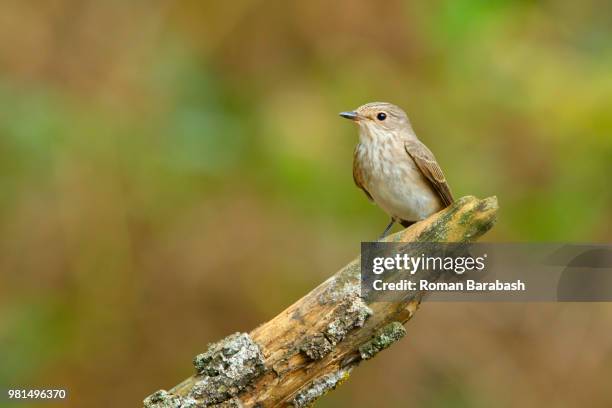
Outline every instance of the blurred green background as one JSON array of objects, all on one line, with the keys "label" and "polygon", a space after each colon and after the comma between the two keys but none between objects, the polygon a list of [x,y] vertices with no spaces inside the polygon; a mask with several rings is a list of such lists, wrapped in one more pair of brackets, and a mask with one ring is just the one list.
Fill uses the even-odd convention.
[{"label": "blurred green background", "polygon": [[[612,241],[612,6],[610,2],[474,0],[364,2],[352,0],[295,2],[291,1],[32,1],[2,0],[0,18],[0,387],[33,386],[68,388],[68,401],[44,406],[80,407],[137,406],[146,395],[160,388],[169,388],[192,373],[190,359],[212,341],[236,331],[246,331],[269,319],[358,254],[360,241],[377,238],[388,218],[353,185],[351,160],[358,130],[336,114],[374,100],[394,102],[407,110],[417,134],[436,154],[456,195],[498,196],[501,208],[499,221],[487,241]],[[351,380],[319,402],[321,407],[461,407],[612,406],[609,378],[612,374],[612,307],[605,304],[447,304],[426,304],[409,325],[406,339],[353,373]]]}]

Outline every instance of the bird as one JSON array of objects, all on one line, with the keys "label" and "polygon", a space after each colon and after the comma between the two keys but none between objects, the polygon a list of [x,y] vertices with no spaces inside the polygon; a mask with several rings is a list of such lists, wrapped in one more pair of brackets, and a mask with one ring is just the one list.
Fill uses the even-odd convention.
[{"label": "bird", "polygon": [[341,112],[340,116],[356,123],[359,129],[359,141],[353,153],[353,178],[356,185],[364,192],[367,197],[392,218],[379,239],[384,238],[396,222],[407,227],[451,205],[454,201],[451,190],[444,174],[433,153],[417,137],[405,112],[396,105],[385,102],[371,102],[363,105],[352,111]]}]

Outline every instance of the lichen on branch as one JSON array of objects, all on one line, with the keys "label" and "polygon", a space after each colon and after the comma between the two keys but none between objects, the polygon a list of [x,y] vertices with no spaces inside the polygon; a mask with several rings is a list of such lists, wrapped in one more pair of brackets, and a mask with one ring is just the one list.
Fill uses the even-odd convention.
[{"label": "lichen on branch", "polygon": [[[274,318],[248,333],[237,333],[209,346],[208,350],[194,358],[195,374],[168,391],[158,391],[145,399],[146,408],[196,408],[209,407],[226,408],[249,407],[265,408],[292,405],[299,408],[311,405],[317,398],[333,389],[348,377],[348,373],[364,361],[375,357],[378,353],[394,344],[404,336],[406,331],[403,325],[414,315],[420,303],[420,296],[409,297],[399,302],[374,302],[360,297],[360,259],[357,258]],[[498,207],[496,198],[478,199],[474,197],[463,197],[444,210],[385,239],[391,242],[471,242],[486,233],[494,224]]]}]

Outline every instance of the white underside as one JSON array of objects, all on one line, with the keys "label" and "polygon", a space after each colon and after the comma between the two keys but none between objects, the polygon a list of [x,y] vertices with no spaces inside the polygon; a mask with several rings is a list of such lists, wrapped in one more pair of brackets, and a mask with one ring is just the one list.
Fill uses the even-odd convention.
[{"label": "white underside", "polygon": [[414,221],[418,221],[423,219],[440,210],[441,208],[439,201],[436,196],[432,193],[430,188],[424,188],[421,184],[421,180],[415,180],[409,176],[402,180],[392,183],[381,182],[371,183],[368,189],[376,204],[392,217],[399,220]]},{"label": "white underside", "polygon": [[[379,207],[396,220],[419,221],[442,209],[442,205],[438,196],[412,159],[404,150],[402,141],[397,140],[384,143],[370,140],[362,140],[358,149],[358,154],[363,165],[363,170],[365,174],[364,186]],[[370,159],[374,156],[380,158],[374,162]]]}]

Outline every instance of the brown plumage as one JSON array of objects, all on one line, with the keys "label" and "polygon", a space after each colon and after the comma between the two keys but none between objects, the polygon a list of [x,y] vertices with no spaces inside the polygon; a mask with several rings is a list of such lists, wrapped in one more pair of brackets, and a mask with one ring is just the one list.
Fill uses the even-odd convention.
[{"label": "brown plumage", "polygon": [[361,161],[357,157],[357,149],[355,149],[353,156],[353,178],[355,183],[365,194],[370,201],[374,201],[372,197],[369,193],[364,186],[364,174],[360,165]]},{"label": "brown plumage", "polygon": [[454,199],[442,170],[438,164],[433,154],[424,144],[417,140],[418,141],[407,141],[405,144],[405,149],[406,151],[414,161],[421,171],[427,178],[442,200],[445,206],[448,206],[453,203]]},{"label": "brown plumage", "polygon": [[377,102],[364,105],[351,112],[344,112],[340,115],[352,120],[358,124],[360,141],[354,152],[353,169],[353,177],[356,185],[363,190],[368,198],[376,203],[391,216],[392,221],[385,233],[395,221],[407,226],[428,216],[451,204],[453,197],[446,179],[432,152],[417,138],[404,111],[398,107],[388,103]]}]

